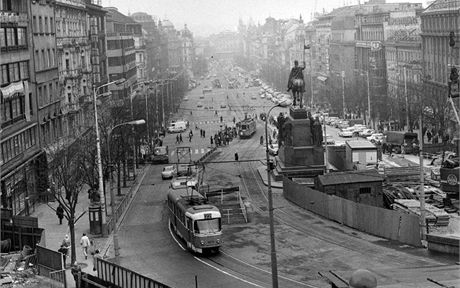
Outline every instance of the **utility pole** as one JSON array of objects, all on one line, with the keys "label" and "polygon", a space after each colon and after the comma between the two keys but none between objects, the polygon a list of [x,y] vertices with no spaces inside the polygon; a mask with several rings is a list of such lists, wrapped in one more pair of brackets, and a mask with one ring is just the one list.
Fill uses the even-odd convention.
[{"label": "utility pole", "polygon": [[345,80],[344,82],[345,76],[345,71],[341,71],[342,85],[342,93],[343,109],[343,118],[345,119],[346,112],[345,99],[345,90],[344,92],[345,86]]},{"label": "utility pole", "polygon": [[407,91],[407,80],[406,69],[406,65],[405,67],[404,65],[403,70],[404,76],[403,74],[404,80],[404,91],[405,97],[406,115],[406,119],[407,131],[411,131],[412,130],[410,125],[409,112],[409,105]]},{"label": "utility pole", "polygon": [[370,83],[369,76],[369,72],[367,69],[366,73],[367,79],[367,88],[368,104],[368,115],[369,119],[368,122],[368,126],[372,125],[371,124],[371,112],[370,95]]},{"label": "utility pole", "polygon": [[423,114],[421,110],[419,121],[420,128],[419,131],[419,150],[420,172],[420,191],[419,195],[420,207],[420,226],[421,232],[420,230],[421,239],[425,241],[426,227],[426,220],[425,203],[424,184],[424,180],[423,157],[423,135],[422,122]]}]

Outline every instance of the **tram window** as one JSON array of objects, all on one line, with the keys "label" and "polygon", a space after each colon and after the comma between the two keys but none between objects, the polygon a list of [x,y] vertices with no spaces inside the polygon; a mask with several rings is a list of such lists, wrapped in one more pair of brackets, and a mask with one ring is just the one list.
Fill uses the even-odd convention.
[{"label": "tram window", "polygon": [[194,226],[194,232],[197,233],[213,233],[217,232],[221,230],[221,220],[218,218],[214,219],[208,220],[199,220],[195,221]]}]

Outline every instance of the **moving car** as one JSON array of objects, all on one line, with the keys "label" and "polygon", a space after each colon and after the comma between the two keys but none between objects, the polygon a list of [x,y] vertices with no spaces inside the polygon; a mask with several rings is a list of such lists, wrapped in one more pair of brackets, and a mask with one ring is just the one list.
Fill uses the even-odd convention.
[{"label": "moving car", "polygon": [[163,180],[168,179],[172,179],[176,174],[176,170],[175,166],[171,165],[164,167],[162,172],[161,173],[162,178]]},{"label": "moving car", "polygon": [[[323,134],[323,140],[322,144],[325,145],[323,144],[327,143],[327,145],[333,145],[335,144],[335,140],[334,140],[332,135],[327,134],[325,137]],[[325,141],[326,139],[326,143]]]},{"label": "moving car", "polygon": [[168,146],[156,146],[155,148],[154,146],[153,152],[151,156],[151,161],[153,164],[160,163],[169,163],[169,153]]}]

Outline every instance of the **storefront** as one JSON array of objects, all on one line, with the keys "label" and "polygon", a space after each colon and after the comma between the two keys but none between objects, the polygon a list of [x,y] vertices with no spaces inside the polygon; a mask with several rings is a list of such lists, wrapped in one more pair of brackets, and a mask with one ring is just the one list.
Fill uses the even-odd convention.
[{"label": "storefront", "polygon": [[1,204],[2,208],[11,209],[14,216],[15,215],[27,215],[33,211],[35,204],[39,201],[41,194],[45,191],[43,183],[43,170],[46,171],[46,167],[42,167],[46,161],[45,152],[40,152],[29,160],[19,166],[1,177]]}]

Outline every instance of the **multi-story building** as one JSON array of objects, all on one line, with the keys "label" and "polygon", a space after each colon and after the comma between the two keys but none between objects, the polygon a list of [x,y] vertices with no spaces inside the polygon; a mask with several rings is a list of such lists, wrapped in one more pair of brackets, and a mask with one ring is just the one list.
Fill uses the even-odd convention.
[{"label": "multi-story building", "polygon": [[[58,60],[60,94],[61,98],[61,110],[63,114],[63,133],[71,138],[78,137],[86,131],[86,127],[90,125],[81,108],[80,103],[92,95],[92,87],[91,46],[88,36],[88,29],[86,6],[85,0],[55,0],[55,7],[57,62]],[[37,52],[41,58],[47,57],[43,50]]]},{"label": "multi-story building", "polygon": [[387,82],[389,102],[389,115],[391,122],[400,128],[406,127],[410,131],[418,117],[411,117],[411,114],[418,115],[420,110],[420,98],[422,90],[422,56],[420,30],[420,15],[421,10],[402,11],[390,12],[388,22],[384,23],[385,41],[385,55],[387,71]]},{"label": "multi-story building", "polygon": [[214,50],[213,52],[214,58],[221,59],[231,59],[238,54],[240,45],[239,40],[238,34],[236,32],[228,31],[223,31],[222,33],[216,34],[210,36],[210,40],[211,46]]},{"label": "multi-story building", "polygon": [[124,84],[116,86],[114,85],[110,87],[112,94],[112,99],[116,100],[127,99],[131,94],[132,89],[137,85],[136,52],[133,32],[129,30],[128,24],[138,24],[135,21],[119,12],[117,8],[113,7],[105,7],[108,11],[106,20],[107,42],[107,56],[109,81],[113,81],[124,78],[125,80]]},{"label": "multi-story building", "polygon": [[[34,47],[34,41],[40,42],[40,49],[38,53],[46,54],[41,59],[43,67],[54,68],[49,61],[50,57],[47,53],[51,53],[53,47],[51,43],[47,47],[45,42],[47,37],[53,39],[53,14],[48,1],[40,1],[43,7],[32,7],[30,1],[24,0],[6,0],[0,2],[0,90],[1,94],[0,109],[0,134],[1,156],[0,160],[1,174],[1,207],[11,209],[14,215],[23,214],[28,214],[30,208],[46,190],[46,184],[41,181],[47,177],[42,177],[42,172],[46,170],[46,157],[42,149],[40,149],[37,97],[31,73],[34,68],[33,59],[30,52]],[[47,90],[55,91],[56,77],[51,82],[46,79],[55,72],[50,72],[50,75],[43,73],[36,74],[40,81],[40,85],[46,85]],[[30,29],[34,24],[44,36],[39,39],[33,36]],[[36,22],[31,25],[32,14]],[[54,110],[49,117],[56,117]]]},{"label": "multi-story building", "polygon": [[160,68],[160,36],[158,28],[155,21],[152,16],[144,12],[136,12],[131,15],[131,18],[135,21],[141,24],[143,30],[145,34],[143,40],[145,44],[145,77],[150,80],[156,79],[158,75]]},{"label": "multi-story building", "polygon": [[194,48],[193,35],[191,31],[187,28],[187,25],[184,25],[184,29],[181,31],[182,53],[182,61],[184,69],[186,69],[187,72],[190,77],[193,77],[193,72],[192,72],[194,57]]},{"label": "multi-story building", "polygon": [[[460,71],[460,2],[455,0],[437,0],[429,6],[421,15],[421,29],[423,64],[423,81],[424,85],[423,106],[425,125],[433,130],[433,134],[438,134],[442,137],[445,134],[458,137],[458,125],[455,123],[452,106],[447,102],[448,98],[448,83],[450,75],[450,68],[456,66]],[[454,37],[450,40],[449,33],[454,31]],[[450,42],[456,43],[452,48]]]},{"label": "multi-story building", "polygon": [[182,70],[183,65],[182,60],[183,60],[182,53],[182,45],[180,37],[180,32],[176,30],[173,24],[169,20],[165,19],[162,23],[162,28],[163,34],[166,39],[167,45],[167,49],[168,63],[167,70],[164,76],[168,77],[172,74],[177,73]]},{"label": "multi-story building", "polygon": [[344,7],[336,9],[330,13],[331,18],[331,37],[329,51],[329,63],[330,77],[328,80],[331,91],[329,101],[333,110],[339,112],[347,111],[357,115],[363,110],[365,102],[358,98],[356,83],[354,66],[355,40],[355,16],[358,6],[354,6]]},{"label": "multi-story building", "polygon": [[147,60],[146,53],[145,39],[146,39],[145,35],[143,32],[141,24],[134,21],[131,23],[126,23],[127,31],[133,34],[135,53],[135,57],[137,76],[137,83],[142,83],[147,80],[146,73],[146,64]]}]

